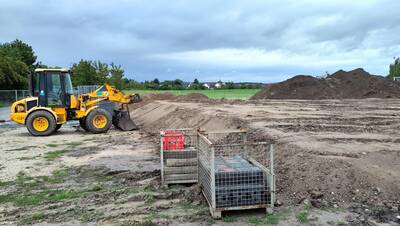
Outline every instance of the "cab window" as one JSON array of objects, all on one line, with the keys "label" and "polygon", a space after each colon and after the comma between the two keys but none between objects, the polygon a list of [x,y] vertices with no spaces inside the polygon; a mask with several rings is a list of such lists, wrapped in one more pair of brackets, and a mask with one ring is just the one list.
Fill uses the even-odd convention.
[{"label": "cab window", "polygon": [[59,73],[48,73],[46,77],[47,77],[47,90],[48,106],[62,106],[62,89],[60,75]]}]

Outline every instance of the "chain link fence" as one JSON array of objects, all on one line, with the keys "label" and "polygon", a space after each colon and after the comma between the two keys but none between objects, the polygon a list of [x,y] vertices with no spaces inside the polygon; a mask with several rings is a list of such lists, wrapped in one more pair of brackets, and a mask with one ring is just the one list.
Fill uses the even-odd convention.
[{"label": "chain link fence", "polygon": [[[29,90],[0,90],[0,107],[5,107],[9,106],[14,102],[20,100],[29,96]],[[74,94],[77,95],[81,95],[83,94],[92,92],[100,87],[101,86],[95,85],[91,85],[89,86],[77,86],[74,90]]]},{"label": "chain link fence", "polygon": [[74,90],[74,94],[79,96],[80,95],[93,92],[94,91],[100,87],[102,86],[96,85],[87,85],[85,86],[77,86]]},{"label": "chain link fence", "polygon": [[28,90],[0,90],[0,107],[4,107],[9,106],[14,102],[22,99],[30,95]]}]

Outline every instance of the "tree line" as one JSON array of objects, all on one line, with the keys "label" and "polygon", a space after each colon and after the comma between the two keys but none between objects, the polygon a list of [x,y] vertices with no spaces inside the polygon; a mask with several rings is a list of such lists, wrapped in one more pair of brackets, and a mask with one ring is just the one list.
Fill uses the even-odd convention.
[{"label": "tree line", "polygon": [[[73,63],[71,67],[72,75],[72,81],[74,86],[85,85],[97,85],[107,83],[119,89],[141,89],[164,90],[195,89],[207,89],[206,85],[197,79],[190,83],[186,83],[180,79],[160,81],[157,78],[152,80],[141,82],[132,79],[128,79],[125,75],[124,69],[119,65],[113,63],[109,64],[99,61],[95,61],[82,59],[77,63]],[[9,89],[27,89],[28,80],[28,75],[33,72],[35,68],[58,68],[55,66],[49,66],[37,61],[37,56],[32,47],[32,46],[17,39],[7,43],[0,43],[0,90]],[[262,84],[248,83],[238,83],[228,82],[224,83],[220,82],[219,89],[239,89],[260,88]],[[397,57],[389,67],[389,75],[386,77],[390,79],[400,76],[400,61]]]},{"label": "tree line", "polygon": [[[60,68],[56,66],[49,66],[37,61],[37,56],[31,46],[25,43],[17,39],[8,43],[0,43],[0,90],[9,89],[26,89],[28,85],[28,75],[33,72],[37,68]],[[126,79],[122,67],[113,63],[107,64],[99,61],[83,60],[83,59],[79,62],[73,64],[71,68],[72,74],[72,81],[74,86],[85,85],[96,85],[108,83],[118,88],[123,88],[126,83]]]},{"label": "tree line", "polygon": [[[195,89],[206,89],[207,87],[196,79],[189,84],[179,79],[160,81],[157,78],[152,80],[141,82],[127,78],[121,65],[117,65],[113,63],[109,64],[99,61],[95,61],[82,59],[77,63],[73,63],[70,69],[72,72],[72,81],[74,86],[87,85],[97,85],[107,83],[119,89],[141,89],[164,90]],[[35,68],[60,68],[56,66],[50,66],[37,61],[37,56],[32,47],[32,46],[17,39],[8,43],[0,43],[0,90],[9,89],[26,89],[28,85],[28,75],[33,72]],[[254,84],[235,84],[232,82],[222,84],[219,88],[233,89],[236,88],[259,88],[260,85]]]},{"label": "tree line", "polygon": [[395,78],[393,77],[400,77],[400,60],[399,58],[395,58],[393,63],[391,65],[390,63],[389,70],[389,75],[386,77],[392,80]]}]

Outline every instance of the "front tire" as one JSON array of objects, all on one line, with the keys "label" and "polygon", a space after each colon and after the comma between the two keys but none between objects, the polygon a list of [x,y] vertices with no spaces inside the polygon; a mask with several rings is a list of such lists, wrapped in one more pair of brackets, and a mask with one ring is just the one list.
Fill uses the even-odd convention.
[{"label": "front tire", "polygon": [[51,134],[56,131],[57,126],[56,121],[54,117],[50,112],[42,110],[39,110],[34,112],[29,115],[26,121],[26,125],[29,132],[31,134],[35,136],[47,136]]},{"label": "front tire", "polygon": [[103,133],[107,132],[110,128],[112,124],[112,116],[107,110],[100,108],[96,108],[89,113],[86,118],[85,123],[88,130],[89,131],[96,134],[99,133]]}]

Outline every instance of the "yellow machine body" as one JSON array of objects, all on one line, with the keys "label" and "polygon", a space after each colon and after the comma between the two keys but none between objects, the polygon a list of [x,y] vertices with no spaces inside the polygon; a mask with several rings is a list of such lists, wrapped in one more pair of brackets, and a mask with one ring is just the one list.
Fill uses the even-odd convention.
[{"label": "yellow machine body", "polygon": [[[129,130],[136,129],[136,125],[132,121],[129,116],[129,110],[127,105],[141,100],[138,95],[125,95],[120,91],[107,84],[104,85],[92,92],[77,96],[66,92],[65,85],[59,85],[57,95],[52,94],[53,98],[57,100],[63,98],[63,102],[68,104],[61,105],[61,101],[55,102],[57,106],[51,106],[47,100],[44,103],[40,98],[47,97],[49,88],[46,88],[49,81],[55,84],[61,83],[63,80],[66,84],[70,83],[69,71],[62,69],[36,69],[35,72],[41,73],[40,82],[44,83],[42,90],[36,90],[37,96],[33,96],[14,102],[11,107],[11,112],[10,119],[19,124],[23,124],[27,126],[29,132],[34,135],[49,135],[58,129],[69,120],[78,120],[84,129],[95,133],[106,132],[112,123],[116,127],[123,130]],[[116,107],[113,112],[107,111],[103,109],[99,109],[99,104],[104,101],[112,102]],[[35,82],[31,79],[31,83]],[[51,132],[48,130],[55,130]]]}]

